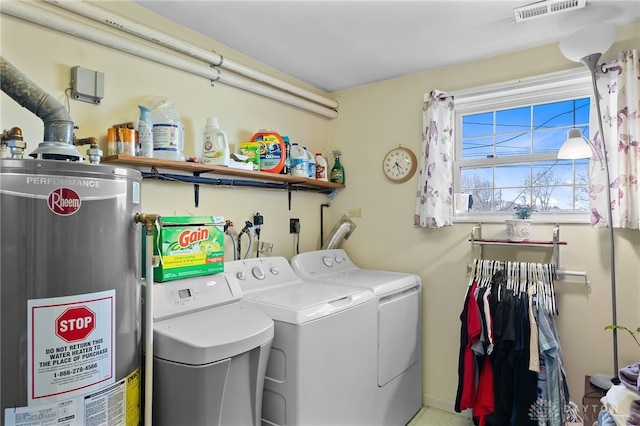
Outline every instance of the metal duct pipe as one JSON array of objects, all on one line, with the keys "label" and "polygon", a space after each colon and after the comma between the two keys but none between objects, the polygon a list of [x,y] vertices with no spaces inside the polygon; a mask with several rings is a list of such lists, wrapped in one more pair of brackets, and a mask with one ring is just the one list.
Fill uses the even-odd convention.
[{"label": "metal duct pipe", "polygon": [[357,225],[352,221],[345,215],[343,215],[339,222],[333,228],[323,245],[321,249],[334,249],[339,247],[344,239],[348,239],[355,229]]},{"label": "metal duct pipe", "polygon": [[336,111],[267,86],[245,79],[229,75],[224,75],[217,69],[187,61],[180,57],[168,55],[164,52],[116,35],[62,16],[55,14],[19,1],[12,1],[2,3],[2,13],[10,15],[51,29],[103,45],[135,56],[140,57],[202,77],[238,88],[306,110],[328,118],[337,118]]},{"label": "metal duct pipe", "polygon": [[62,142],[73,146],[74,135],[73,134],[74,124],[63,104],[62,104],[45,92],[23,74],[3,57],[0,57],[0,76],[1,90],[22,106],[41,118],[44,123],[44,141],[51,142]]},{"label": "metal duct pipe", "polygon": [[338,105],[336,101],[326,98],[265,74],[236,63],[217,54],[190,44],[120,15],[113,13],[86,1],[71,1],[47,0],[47,2],[98,22],[184,54],[207,63],[280,89],[332,109],[337,109]]}]

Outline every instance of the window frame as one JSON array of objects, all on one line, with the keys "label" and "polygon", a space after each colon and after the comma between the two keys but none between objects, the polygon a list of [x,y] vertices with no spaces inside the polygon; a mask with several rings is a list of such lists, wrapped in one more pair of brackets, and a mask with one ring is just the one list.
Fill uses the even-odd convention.
[{"label": "window frame", "polygon": [[[591,75],[582,67],[560,72],[473,89],[458,94],[454,93],[455,129],[461,129],[463,115],[529,106],[589,97],[593,106]],[[454,131],[455,141],[455,148],[453,165],[454,179],[454,192],[460,192],[461,166],[472,166],[500,165],[513,162],[513,157],[479,158],[462,161],[462,142],[461,131]],[[589,212],[551,213],[539,212],[532,215],[531,220],[536,223],[590,223]],[[501,223],[506,219],[513,218],[513,214],[496,212],[492,213],[485,212],[479,213],[468,212],[461,214],[454,214],[454,222],[468,222]],[[525,161],[552,161],[557,159],[557,154],[550,153],[523,155]]]}]

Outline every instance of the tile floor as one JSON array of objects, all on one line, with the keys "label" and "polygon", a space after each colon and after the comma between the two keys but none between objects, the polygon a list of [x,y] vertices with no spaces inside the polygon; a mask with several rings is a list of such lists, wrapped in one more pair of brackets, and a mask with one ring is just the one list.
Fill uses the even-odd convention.
[{"label": "tile floor", "polygon": [[406,426],[473,426],[473,421],[460,415],[450,413],[429,407],[423,407]]}]

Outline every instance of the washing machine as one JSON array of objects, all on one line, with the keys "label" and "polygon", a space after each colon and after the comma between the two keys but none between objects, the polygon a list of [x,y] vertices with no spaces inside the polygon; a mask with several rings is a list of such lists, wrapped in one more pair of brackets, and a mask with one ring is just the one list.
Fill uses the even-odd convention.
[{"label": "washing machine", "polygon": [[311,282],[330,283],[366,289],[375,294],[377,307],[375,317],[372,322],[376,327],[375,366],[371,373],[376,377],[375,384],[369,391],[375,401],[375,419],[373,424],[386,426],[407,424],[422,406],[421,317],[421,279],[417,275],[403,273],[363,269],[356,266],[342,249],[329,249],[302,253],[295,256],[291,259],[292,268],[302,279]]},{"label": "washing machine", "polygon": [[270,317],[258,310],[241,303],[242,292],[237,279],[221,274],[153,284],[154,321],[153,328],[153,388],[152,405],[154,426],[197,425],[207,426],[218,425],[260,425],[262,392],[269,352],[274,335],[274,324]]},{"label": "washing machine", "polygon": [[275,332],[265,378],[262,411],[263,425],[293,426],[372,425],[374,404],[367,392],[374,381],[369,374],[375,362],[371,349],[375,343],[376,331],[371,319],[377,309],[373,292],[360,288],[329,284],[307,283],[298,277],[285,257],[263,257],[225,262],[225,274],[230,274],[239,280],[247,306],[255,307],[272,318],[275,325]]}]

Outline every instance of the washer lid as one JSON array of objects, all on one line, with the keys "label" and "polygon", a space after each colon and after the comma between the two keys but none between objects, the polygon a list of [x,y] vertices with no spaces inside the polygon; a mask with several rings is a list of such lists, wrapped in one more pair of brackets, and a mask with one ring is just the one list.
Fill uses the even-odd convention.
[{"label": "washer lid", "polygon": [[335,274],[326,276],[327,282],[346,284],[358,287],[366,288],[374,292],[377,296],[406,289],[413,286],[422,284],[419,276],[411,274],[363,269],[356,269],[358,270],[345,271]]},{"label": "washer lid", "polygon": [[359,305],[376,298],[370,291],[354,287],[322,283],[297,282],[297,283],[245,293],[244,301],[261,310],[275,320],[295,324],[301,324],[327,316]]},{"label": "washer lid", "polygon": [[203,310],[154,322],[154,356],[170,361],[192,365],[203,365],[238,355],[260,346],[272,340],[274,335],[274,323],[268,316],[253,308],[237,303],[230,305]]},{"label": "washer lid", "polygon": [[417,285],[421,286],[421,280],[419,276],[412,274],[394,272],[363,269],[354,269],[332,272],[327,272],[312,276],[308,275],[306,271],[298,268],[294,264],[294,269],[299,276],[303,279],[316,282],[327,283],[332,283],[351,286],[368,289],[378,296],[403,290]]}]

